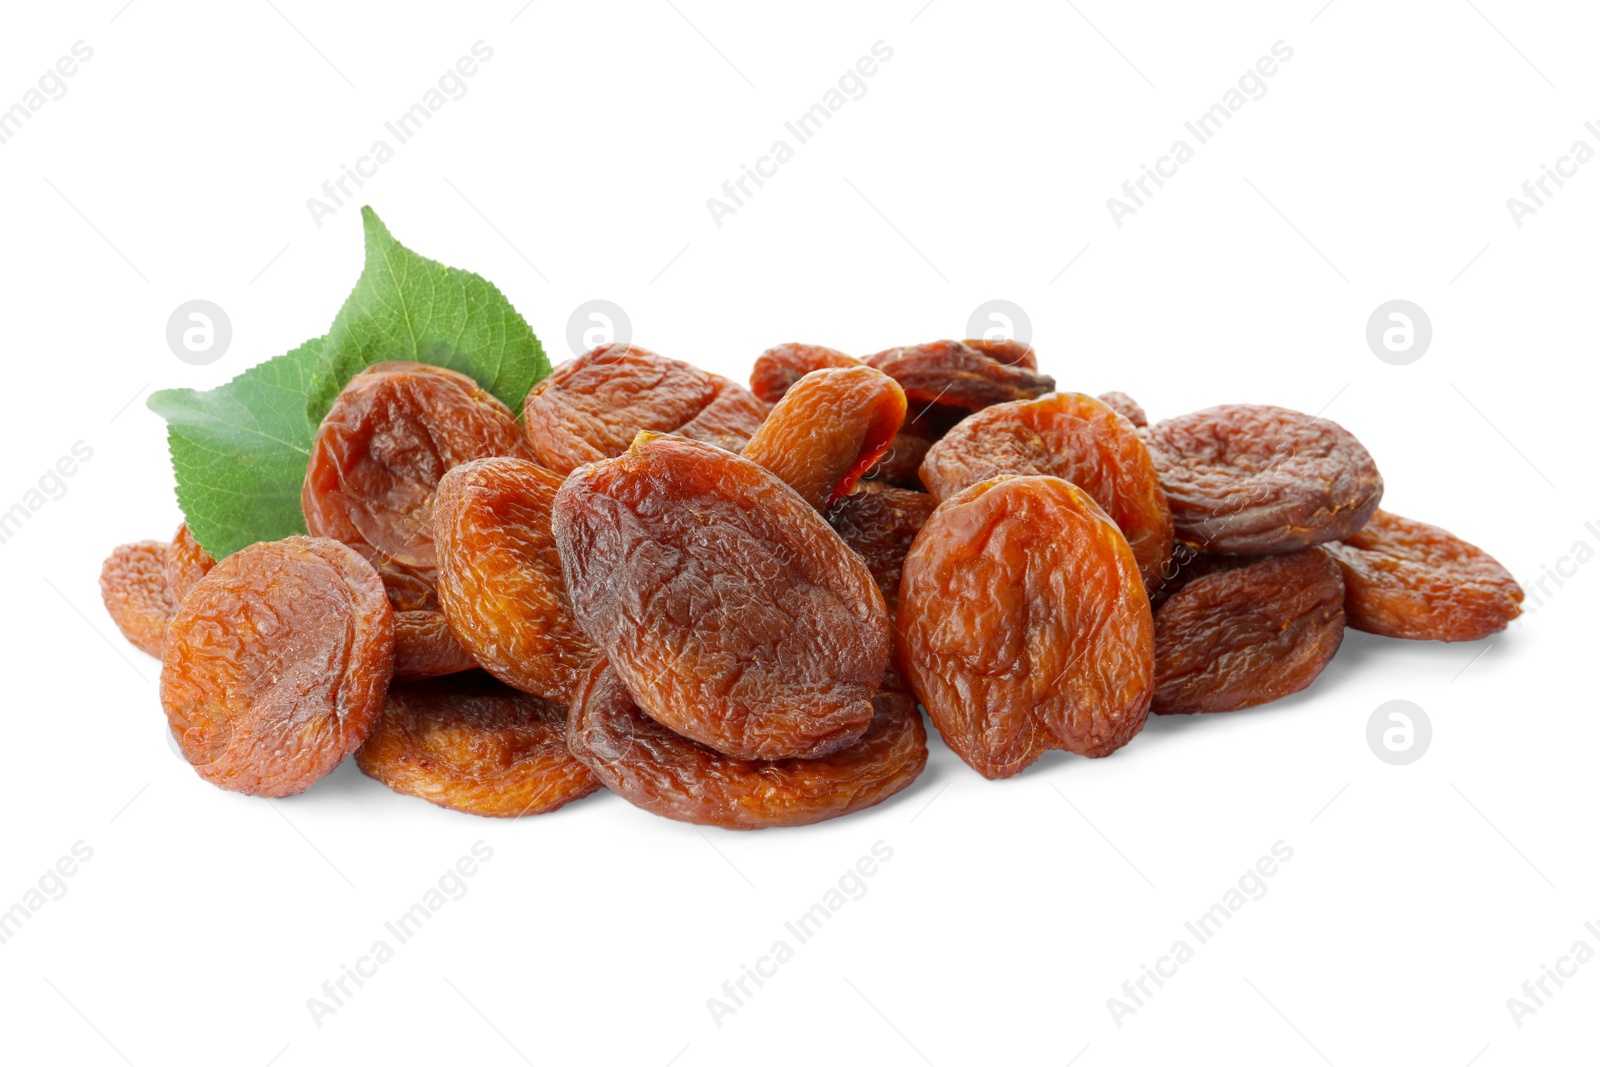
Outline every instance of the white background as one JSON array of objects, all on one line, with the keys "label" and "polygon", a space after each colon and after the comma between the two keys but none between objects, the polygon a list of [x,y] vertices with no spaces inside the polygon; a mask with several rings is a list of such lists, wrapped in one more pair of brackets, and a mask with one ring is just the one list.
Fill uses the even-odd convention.
[{"label": "white background", "polygon": [[[1272,402],[1324,414],[1355,432],[1380,461],[1390,507],[1482,543],[1530,586],[1600,528],[1592,465],[1598,163],[1589,164],[1517,228],[1505,202],[1600,119],[1594,12],[1585,5],[1353,0],[1223,4],[728,2],[374,4],[103,2],[6,7],[0,41],[0,107],[10,106],[79,39],[94,55],[0,152],[6,373],[0,511],[16,503],[80,439],[94,454],[0,551],[6,679],[0,910],[17,902],[80,840],[93,855],[0,951],[0,1057],[12,1062],[289,1065],[379,1060],[667,1065],[826,1062],[1120,1064],[1202,1059],[1281,1064],[1574,1062],[1593,1059],[1600,962],[1586,964],[1518,1028],[1505,1002],[1582,939],[1600,951],[1600,867],[1593,850],[1595,563],[1580,563],[1517,628],[1482,645],[1403,644],[1353,634],[1311,692],[1271,707],[1223,716],[1156,721],[1110,760],[1051,756],[1011,782],[984,782],[936,741],[925,777],[882,808],[815,828],[738,835],[667,822],[602,793],[546,818],[477,820],[394,795],[347,764],[306,794],[278,802],[229,795],[201,782],[169,749],[151,661],[118,637],[97,599],[99,562],[117,542],[169,536],[178,521],[161,422],[142,405],[150,388],[212,385],[324,331],[361,267],[355,205],[314,224],[305,204],[480,39],[494,56],[360,194],[411,248],[495,280],[561,360],[569,314],[594,297],[625,307],[638,343],[741,379],[764,346],[803,339],[858,352],[964,333],[972,309],[995,297],[1026,308],[1043,365],[1065,389],[1130,391],[1158,418],[1225,401]],[[1294,56],[1139,212],[1115,226],[1105,203],[1281,39]],[[742,209],[715,226],[705,203],[881,39],[894,56]],[[424,929],[318,1027],[307,1003],[481,839],[494,854]],[[210,367],[180,363],[164,342],[168,314],[193,297],[218,302],[233,320],[232,348]],[[1363,338],[1372,309],[1395,297],[1416,301],[1433,320],[1432,348],[1406,367],[1380,362]],[[1415,701],[1433,722],[1432,747],[1411,766],[1387,766],[1367,748],[1367,718],[1389,699]],[[894,855],[809,944],[784,931],[880,840]],[[1294,855],[1208,944],[1184,931],[1280,840]],[[782,937],[796,955],[718,1027],[706,1003]],[[1118,1027],[1106,1003],[1182,937],[1196,955]]]}]

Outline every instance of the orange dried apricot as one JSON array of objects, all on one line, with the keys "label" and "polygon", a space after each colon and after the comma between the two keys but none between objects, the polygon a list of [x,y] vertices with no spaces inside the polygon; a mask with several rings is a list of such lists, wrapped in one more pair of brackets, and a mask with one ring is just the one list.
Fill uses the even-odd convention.
[{"label": "orange dried apricot", "polygon": [[302,791],[329,772],[366,739],[381,707],[394,664],[393,614],[377,571],[353,549],[332,539],[292,537],[251,545],[222,560],[190,591],[169,626],[161,676],[161,700],[179,749],[201,777],[221,788],[276,798]]}]

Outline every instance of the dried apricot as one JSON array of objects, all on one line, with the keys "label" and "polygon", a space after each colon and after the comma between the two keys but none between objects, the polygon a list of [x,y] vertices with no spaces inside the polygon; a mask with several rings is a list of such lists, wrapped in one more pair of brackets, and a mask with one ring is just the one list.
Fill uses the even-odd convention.
[{"label": "dried apricot", "polygon": [[331,539],[292,537],[251,545],[222,560],[189,592],[168,630],[161,680],[161,699],[179,749],[201,777],[222,788],[255,795],[282,797],[305,790],[364,742],[381,707],[394,663],[394,628],[391,608],[376,570],[352,548]]},{"label": "dried apricot", "polygon": [[1421,640],[1461,641],[1478,639],[1502,630],[1522,612],[1523,590],[1509,572],[1488,553],[1440,528],[1379,510],[1361,530],[1337,542],[1320,546],[1344,572],[1346,622],[1355,629],[1390,637]]},{"label": "dried apricot", "polygon": [[395,642],[393,677],[400,680],[419,680],[471,670],[480,666],[452,632],[444,614],[437,610],[396,610],[394,614]]},{"label": "dried apricot", "polygon": [[766,418],[743,451],[743,456],[775,473],[820,511],[846,494],[888,449],[904,418],[907,400],[899,385],[885,374],[864,366],[813,371],[794,384]]},{"label": "dried apricot", "polygon": [[921,479],[936,499],[945,499],[973,484],[1006,475],[1051,474],[1081,487],[1105,510],[1127,538],[1148,589],[1157,586],[1173,548],[1173,518],[1150,455],[1132,424],[1100,401],[1080,393],[1055,393],[1038,399],[993,405],[971,415],[932,446],[921,467]]},{"label": "dried apricot", "polygon": [[369,546],[358,546],[353,547],[372,563],[382,580],[394,611],[440,611],[435,581],[437,576],[435,567],[415,568],[406,566],[385,558]]},{"label": "dried apricot", "polygon": [[1206,553],[1180,542],[1175,542],[1171,557],[1156,586],[1146,588],[1150,595],[1153,610],[1158,610],[1161,604],[1194,578],[1254,562],[1265,556],[1234,556]]},{"label": "dried apricot", "polygon": [[459,463],[488,456],[525,454],[527,448],[511,411],[465,375],[434,366],[405,362],[377,363],[352,379],[340,394],[316,433],[302,494],[302,507],[309,532],[357,547],[371,560],[386,559],[427,574],[434,565],[432,510],[435,487],[445,472]]},{"label": "dried apricot", "polygon": [[1158,714],[1222,712],[1257,706],[1301,691],[1320,675],[1340,646],[1344,631],[1344,586],[1337,567],[1321,552],[1313,548],[1217,570],[1195,577],[1165,601],[1155,615],[1155,691],[1150,710]]},{"label": "dried apricot", "polygon": [[786,343],[767,349],[755,360],[750,379],[752,392],[763,401],[774,404],[781,400],[789,388],[803,376],[814,371],[827,368],[845,368],[859,366],[861,362],[840,351],[823,346],[797,343]]},{"label": "dried apricot", "polygon": [[994,339],[986,338],[969,338],[963,343],[989,358],[1002,364],[1036,370],[1038,366],[1037,354],[1030,344],[1009,338]]},{"label": "dried apricot", "polygon": [[1142,406],[1128,394],[1120,391],[1111,391],[1099,395],[1098,399],[1108,407],[1120,414],[1137,428],[1145,428],[1148,424],[1148,418]]},{"label": "dried apricot", "polygon": [[890,620],[895,617],[904,560],[916,536],[936,506],[936,501],[927,493],[863,483],[855,492],[837,501],[826,513],[827,519],[849,547],[862,557],[883,595]]},{"label": "dried apricot", "polygon": [[770,408],[742,386],[718,375],[711,375],[715,389],[713,400],[692,419],[671,431],[677,435],[716,446],[730,452],[739,453],[768,415]]},{"label": "dried apricot", "polygon": [[941,504],[923,526],[907,556],[900,588],[897,632],[900,666],[945,740],[962,759],[987,778],[1005,778],[1025,769],[1050,748],[1103,757],[1118,749],[1143,727],[1152,693],[1153,643],[1151,611],[1136,562],[1121,532],[1084,490],[1053,476],[1025,476],[979,482]]},{"label": "dried apricot", "polygon": [[1151,425],[1144,437],[1170,503],[1178,538],[1208,552],[1231,554],[1284,553],[1352,535],[1366,523],[1380,503],[1384,483],[1369,453],[1354,436],[1334,422],[1283,408],[1264,405],[1221,405]]},{"label": "dried apricot", "polygon": [[[884,597],[889,620],[896,619],[901,578],[905,558],[917,534],[936,505],[932,497],[926,493],[863,482],[854,493],[838,501],[827,513],[828,520],[849,547],[862,557]],[[891,661],[879,689],[908,692],[909,688],[899,663],[898,649],[891,649]]]},{"label": "dried apricot", "polygon": [[215,565],[215,561],[205,549],[200,546],[191,533],[186,523],[179,526],[166,555],[164,567],[173,600],[179,604],[192,587]]},{"label": "dried apricot", "polygon": [[673,732],[639,710],[626,686],[608,664],[599,662],[579,685],[568,727],[568,746],[611,790],[637,806],[666,818],[733,829],[805,825],[856,812],[881,802],[908,786],[921,772],[927,760],[926,732],[914,701],[909,695],[881,692],[872,697],[873,715],[866,732],[851,746],[819,759],[748,760],[731,758]]},{"label": "dried apricot", "polygon": [[631,345],[604,345],[560,366],[531,390],[525,402],[524,425],[536,460],[550,470],[563,476],[582,464],[613,457],[625,451],[639,431],[672,432],[738,453],[766,416],[766,406],[738,384],[685,363]]},{"label": "dried apricot", "polygon": [[[886,350],[864,358],[864,362],[898,380],[913,405],[936,403],[971,411],[999,403],[1032,398],[1052,391],[1055,380],[1030,366],[1031,348],[1026,356],[985,342],[981,348],[970,342],[948,340]],[[998,351],[1022,360],[1016,363],[1003,362],[988,353]]]},{"label": "dried apricot", "polygon": [[709,446],[669,436],[642,434],[623,456],[575,470],[556,495],[552,523],[575,616],[648,715],[679,733],[738,759],[816,758],[849,746],[865,731],[872,716],[870,698],[889,661],[890,629],[882,597],[865,564],[794,490],[758,464]]},{"label": "dried apricot", "polygon": [[109,615],[127,640],[138,648],[157,658],[162,656],[169,624],[176,611],[176,602],[170,591],[166,571],[167,542],[148,540],[120,546],[104,561],[100,577],[102,599]]},{"label": "dried apricot", "polygon": [[863,479],[907,489],[921,489],[921,484],[918,474],[919,467],[933,443],[931,437],[902,428],[895,436],[877,464],[866,472]]},{"label": "dried apricot", "polygon": [[534,463],[510,457],[469,462],[452,470],[441,481],[435,507],[439,599],[454,632],[468,652],[491,674],[515,688],[563,702],[569,699],[573,685],[599,653],[577,626],[566,590],[551,524],[551,507],[562,479]]},{"label": "dried apricot", "polygon": [[374,728],[355,756],[361,771],[397,792],[421,798],[448,809],[482,816],[509,817],[547,813],[597,790],[601,782],[566,747],[566,706],[510,688],[477,671],[423,682],[399,683],[391,686]]}]

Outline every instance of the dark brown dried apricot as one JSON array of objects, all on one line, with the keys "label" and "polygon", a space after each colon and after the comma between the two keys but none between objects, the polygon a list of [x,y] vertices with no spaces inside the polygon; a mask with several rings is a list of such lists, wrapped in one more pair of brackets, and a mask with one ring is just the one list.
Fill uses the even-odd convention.
[{"label": "dark brown dried apricot", "polygon": [[1143,435],[1170,502],[1178,538],[1206,551],[1229,554],[1284,553],[1352,535],[1369,520],[1382,498],[1383,481],[1371,456],[1354,436],[1332,421],[1269,405],[1221,405],[1155,424]]},{"label": "dark brown dried apricot", "polygon": [[550,470],[563,476],[582,464],[614,457],[625,451],[639,431],[670,432],[738,453],[766,416],[766,405],[736,383],[698,368],[631,345],[603,345],[559,367],[530,391],[524,406],[524,425],[536,460]]},{"label": "dark brown dried apricot", "polygon": [[439,599],[462,646],[491,674],[518,689],[565,703],[577,679],[599,653],[575,623],[551,526],[551,507],[562,479],[533,462],[511,458],[495,458],[463,464],[442,478],[435,507]]},{"label": "dark brown dried apricot", "polygon": [[1152,691],[1153,653],[1152,618],[1138,567],[1122,533],[1084,490],[1051,475],[981,481],[941,504],[923,526],[907,557],[901,582],[897,632],[901,669],[947,743],[962,759],[987,778],[1005,778],[1025,769],[1050,748],[1103,757],[1118,749],[1143,727]]},{"label": "dark brown dried apricot", "polygon": [[692,419],[672,431],[676,435],[715,446],[736,454],[743,449],[769,413],[770,407],[736,382],[717,375],[711,375],[715,389],[713,400]]},{"label": "dark brown dried apricot", "polygon": [[1248,564],[1267,557],[1261,556],[1234,556],[1206,553],[1180,542],[1175,542],[1173,553],[1156,586],[1148,589],[1153,610],[1158,610],[1162,603],[1189,582],[1204,575]]},{"label": "dark brown dried apricot", "polygon": [[818,370],[802,377],[773,409],[741,454],[779,476],[820,512],[849,492],[866,471],[879,461],[898,431],[906,413],[906,398],[899,385],[885,374],[864,366]]},{"label": "dark brown dried apricot", "polygon": [[165,557],[164,570],[174,603],[181,603],[188,592],[215,564],[213,557],[200,546],[191,533],[186,523],[179,526]]},{"label": "dark brown dried apricot", "polygon": [[927,493],[863,483],[855,492],[837,501],[826,514],[827,519],[849,547],[862,557],[883,595],[890,620],[895,617],[904,560],[916,536],[936,506],[936,501]]},{"label": "dark brown dried apricot", "polygon": [[168,628],[177,606],[169,587],[166,571],[167,542],[149,540],[118,546],[104,562],[100,576],[100,590],[106,610],[125,638],[135,646],[157,658],[162,656]]},{"label": "dark brown dried apricot", "polygon": [[1145,411],[1140,404],[1125,392],[1111,391],[1099,395],[1098,399],[1108,407],[1120,414],[1137,428],[1143,428],[1149,425]]},{"label": "dark brown dried apricot", "polygon": [[851,746],[819,759],[746,760],[730,758],[673,732],[640,711],[625,685],[607,663],[599,662],[579,685],[568,727],[568,746],[611,790],[641,808],[667,818],[732,829],[806,825],[841,816],[878,804],[908,786],[921,772],[927,760],[926,732],[914,700],[907,694],[881,692],[872,697],[873,717],[865,733]]},{"label": "dark brown dried apricot", "polygon": [[1107,512],[1126,537],[1148,588],[1156,588],[1173,549],[1173,518],[1150,455],[1131,423],[1098,400],[1080,393],[1055,393],[1037,399],[993,405],[968,417],[932,446],[921,467],[921,479],[936,499],[945,499],[978,482],[1008,475],[1053,475],[1081,487]]},{"label": "dark brown dried apricot", "polygon": [[420,682],[391,685],[380,716],[355,758],[362,772],[395,790],[453,810],[482,816],[514,817],[547,813],[597,790],[601,782],[568,749],[566,741],[567,707],[511,688],[478,671]]},{"label": "dark brown dried apricot", "polygon": [[221,561],[189,592],[169,627],[161,679],[161,699],[179,749],[201,777],[222,788],[262,796],[285,796],[308,789],[365,740],[381,707],[393,668],[394,634],[392,612],[380,578],[368,562],[350,547],[331,539],[292,537],[248,546]]},{"label": "dark brown dried apricot", "polygon": [[418,568],[409,567],[385,558],[369,546],[352,546],[373,564],[383,582],[394,611],[439,611],[439,604],[435,583],[437,575],[434,567]]},{"label": "dark brown dried apricot", "polygon": [[992,339],[988,338],[969,338],[963,343],[991,359],[1002,364],[1037,370],[1038,364],[1036,352],[1030,344],[1009,338]]},{"label": "dark brown dried apricot", "polygon": [[445,615],[439,610],[396,610],[394,614],[395,639],[394,678],[401,680],[418,680],[472,670],[480,666],[451,631]]},{"label": "dark brown dried apricot", "polygon": [[1225,712],[1261,705],[1301,691],[1320,675],[1340,647],[1345,627],[1343,583],[1338,570],[1323,553],[1313,548],[1212,571],[1189,580],[1155,614],[1155,691],[1150,710],[1158,714]]},{"label": "dark brown dried apricot", "polygon": [[430,365],[406,362],[387,362],[375,364],[352,379],[336,399],[316,435],[302,493],[302,508],[310,534],[335,539],[357,548],[373,563],[384,558],[427,575],[434,564],[432,507],[436,485],[445,472],[459,463],[488,456],[525,455],[527,447],[511,411],[463,374]]},{"label": "dark brown dried apricot", "polygon": [[902,488],[920,490],[921,484],[918,474],[919,467],[933,443],[932,438],[903,428],[892,440],[888,448],[875,466],[866,471],[864,479]]},{"label": "dark brown dried apricot", "polygon": [[1344,576],[1346,621],[1352,628],[1394,638],[1449,641],[1475,640],[1502,630],[1521,614],[1524,592],[1510,573],[1488,553],[1440,528],[1379,510],[1359,532],[1320,547],[1337,562]]},{"label": "dark brown dried apricot", "polygon": [[[863,482],[853,494],[838,501],[827,513],[827,518],[841,537],[865,562],[884,597],[889,619],[893,621],[897,614],[900,583],[905,559],[916,536],[937,504],[928,493]],[[891,649],[891,661],[879,690],[910,692],[899,662],[899,649]]]},{"label": "dark brown dried apricot", "polygon": [[789,388],[803,376],[817,370],[836,367],[843,368],[859,366],[861,362],[840,351],[823,346],[798,343],[786,343],[767,349],[755,360],[750,379],[752,392],[763,401],[774,405],[781,400]]},{"label": "dark brown dried apricot", "polygon": [[1005,363],[969,342],[946,340],[886,350],[867,357],[864,362],[898,380],[915,410],[919,405],[936,403],[969,411],[978,410],[993,404],[1033,398],[1055,390],[1054,378],[1038,373],[1027,361],[1031,354],[1018,363]]},{"label": "dark brown dried apricot", "polygon": [[677,732],[738,759],[816,758],[847,747],[865,732],[872,715],[870,698],[889,661],[890,628],[882,597],[865,564],[797,493],[769,471],[743,458],[682,438],[642,434],[623,456],[575,470],[556,495],[552,523],[575,616],[648,715]]}]

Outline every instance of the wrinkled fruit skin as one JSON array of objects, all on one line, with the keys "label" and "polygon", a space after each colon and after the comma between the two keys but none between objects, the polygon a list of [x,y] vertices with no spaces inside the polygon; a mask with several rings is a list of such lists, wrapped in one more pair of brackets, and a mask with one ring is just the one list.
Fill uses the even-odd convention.
[{"label": "wrinkled fruit skin", "polygon": [[471,670],[479,666],[477,662],[455,637],[443,613],[435,610],[394,611],[395,641],[394,678],[401,680],[418,680]]},{"label": "wrinkled fruit skin", "polygon": [[969,338],[963,343],[988,358],[1004,365],[1020,367],[1037,371],[1038,364],[1036,351],[1029,344],[1008,338],[995,339],[983,338]]},{"label": "wrinkled fruit skin", "polygon": [[524,426],[536,461],[563,477],[579,466],[622,454],[640,431],[668,432],[739,453],[767,415],[767,406],[736,383],[682,362],[630,345],[604,345],[558,367],[530,391],[524,405]]},{"label": "wrinkled fruit skin", "polygon": [[388,559],[429,579],[434,562],[432,507],[437,481],[454,465],[482,457],[526,454],[526,446],[512,412],[468,377],[442,368],[409,362],[377,363],[352,379],[338,397],[317,432],[302,492],[302,508],[310,534],[349,543],[375,564]]},{"label": "wrinkled fruit skin", "polygon": [[1319,676],[1338,650],[1345,630],[1344,587],[1338,567],[1314,547],[1196,576],[1170,597],[1155,615],[1155,692],[1150,711],[1159,714],[1226,712],[1264,704],[1303,690]]},{"label": "wrinkled fruit skin", "polygon": [[167,543],[150,540],[120,546],[104,561],[100,577],[100,590],[107,612],[127,640],[150,655],[160,658],[163,654],[168,628],[177,606],[170,591],[166,571]]},{"label": "wrinkled fruit skin", "polygon": [[437,577],[435,567],[412,568],[381,558],[374,559],[360,546],[353,546],[374,564],[382,580],[393,608],[396,612],[409,611],[440,611],[435,581]]},{"label": "wrinkled fruit skin", "polygon": [[829,522],[848,546],[863,559],[883,595],[890,619],[895,618],[904,561],[917,535],[936,506],[936,501],[927,493],[864,484],[851,494],[837,501],[826,514]]},{"label": "wrinkled fruit skin", "polygon": [[647,714],[678,733],[737,759],[818,758],[848,747],[865,731],[872,716],[871,697],[889,661],[890,629],[881,594],[867,568],[811,506],[773,474],[741,457],[681,438],[641,435],[626,455],[574,471],[556,495],[552,523],[575,616]]},{"label": "wrinkled fruit skin", "polygon": [[767,349],[755,360],[750,379],[752,392],[761,400],[770,404],[778,403],[792,385],[805,375],[814,371],[827,368],[846,368],[860,366],[860,361],[838,350],[822,346],[797,343],[786,343]]},{"label": "wrinkled fruit skin", "polygon": [[1137,565],[1119,530],[1085,492],[1055,477],[1031,476],[978,483],[941,504],[924,525],[907,557],[901,583],[897,630],[901,667],[944,739],[963,760],[989,779],[1017,774],[1051,748],[1097,757],[1116,751],[1143,727],[1152,691],[1153,645],[1151,613]]},{"label": "wrinkled fruit skin", "polygon": [[1136,428],[1144,428],[1148,426],[1148,418],[1142,406],[1125,392],[1111,391],[1097,396],[1101,402],[1127,419]]},{"label": "wrinkled fruit skin", "polygon": [[933,443],[932,437],[903,429],[892,440],[889,447],[876,465],[867,471],[865,479],[903,488],[920,490],[922,486],[918,473],[921,464]]},{"label": "wrinkled fruit skin", "polygon": [[1170,502],[1178,538],[1207,552],[1242,555],[1284,553],[1355,534],[1377,510],[1384,483],[1370,454],[1353,435],[1335,423],[1284,408],[1262,405],[1221,405],[1152,425],[1143,435]]},{"label": "wrinkled fruit skin", "polygon": [[[864,362],[897,380],[914,406],[933,403],[974,411],[994,404],[1037,397],[1055,390],[1054,378],[1036,372],[1031,348],[1025,353],[991,343],[948,340],[886,350],[864,358]],[[992,357],[990,351],[1020,360],[1010,364]]]},{"label": "wrinkled fruit skin", "polygon": [[161,680],[161,697],[170,728],[182,752],[201,777],[223,789],[275,798],[304,791],[365,741],[383,703],[394,659],[394,626],[390,605],[377,572],[354,549],[329,539],[292,537],[276,542],[254,544],[222,560],[189,593],[169,628]]},{"label": "wrinkled fruit skin", "polygon": [[927,760],[926,732],[913,698],[906,694],[880,693],[873,697],[874,715],[865,733],[853,745],[820,759],[745,760],[730,758],[675,733],[639,711],[627,689],[606,663],[599,663],[579,687],[568,728],[568,746],[611,790],[639,807],[666,818],[735,830],[804,825],[842,816],[877,804],[905,788],[920,774]]},{"label": "wrinkled fruit skin", "polygon": [[473,658],[498,679],[515,688],[564,703],[569,701],[575,683],[599,655],[595,646],[576,624],[550,522],[552,507],[562,479],[526,459],[501,458],[478,461],[455,468],[441,482],[435,509],[439,600],[454,632]]},{"label": "wrinkled fruit skin", "polygon": [[181,603],[189,591],[215,564],[215,560],[200,546],[185,523],[179,526],[173,540],[168,549],[164,564],[167,581],[174,603]]},{"label": "wrinkled fruit skin", "polygon": [[1159,583],[1149,591],[1153,610],[1158,610],[1165,601],[1191,581],[1204,575],[1245,565],[1267,557],[1263,556],[1235,556],[1206,553],[1177,541],[1171,557]]},{"label": "wrinkled fruit skin", "polygon": [[1052,475],[1074,484],[1089,494],[1115,522],[1128,541],[1148,588],[1157,588],[1173,550],[1173,518],[1151,457],[1132,424],[1100,401],[1080,393],[1056,393],[1038,399],[991,406],[968,417],[931,447],[921,467],[921,479],[935,498],[943,500],[976,483],[1007,475]]},{"label": "wrinkled fruit skin", "polygon": [[[937,505],[930,494],[864,482],[854,493],[838,501],[827,513],[828,520],[848,546],[863,559],[884,597],[889,619],[896,619],[904,561],[919,531]],[[900,664],[898,648],[891,649],[891,662],[879,687],[883,691],[910,692]]]},{"label": "wrinkled fruit skin", "polygon": [[1321,548],[1338,563],[1345,580],[1345,610],[1350,627],[1388,637],[1419,640],[1470,641],[1501,631],[1520,615],[1524,592],[1509,572],[1489,554],[1440,528],[1379,510],[1361,531]]},{"label": "wrinkled fruit skin", "polygon": [[906,413],[906,396],[894,379],[865,366],[819,370],[805,375],[788,390],[743,450],[743,456],[775,473],[820,512],[849,492],[866,471],[878,462],[899,430]]},{"label": "wrinkled fruit skin", "polygon": [[510,688],[483,674],[474,672],[429,681],[393,684],[371,734],[355,756],[361,771],[397,792],[421,798],[448,809],[481,816],[514,817],[547,813],[599,789],[599,780],[569,752],[566,742],[566,707]]}]

